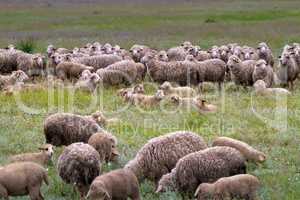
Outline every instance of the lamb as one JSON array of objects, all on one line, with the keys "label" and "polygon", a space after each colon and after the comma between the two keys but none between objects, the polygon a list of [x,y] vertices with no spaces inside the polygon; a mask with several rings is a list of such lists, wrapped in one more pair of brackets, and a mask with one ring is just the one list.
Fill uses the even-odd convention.
[{"label": "lamb", "polygon": [[125,166],[126,169],[131,169],[140,181],[145,179],[149,179],[157,183],[161,176],[165,174],[170,172],[172,168],[176,165],[177,161],[184,156],[190,153],[202,150],[208,148],[203,138],[195,133],[186,131],[178,131],[176,132],[168,133],[168,134],[154,138],[150,140],[139,150],[134,159],[128,162]]},{"label": "lamb", "polygon": [[98,111],[90,115],[84,116],[67,113],[59,113],[53,114],[46,118],[44,122],[44,133],[46,140],[46,142],[55,146],[67,145],[71,144],[75,142],[83,142],[87,143],[89,139],[93,134],[97,132],[102,131],[102,127],[106,126],[107,120],[102,113]]},{"label": "lamb", "polygon": [[17,69],[20,70],[24,71],[27,75],[32,77],[36,76],[43,75],[45,68],[44,59],[46,58],[40,54],[31,54],[23,53],[19,55],[17,59]]},{"label": "lamb", "polygon": [[266,155],[263,153],[255,149],[249,145],[241,141],[226,137],[217,137],[213,142],[212,146],[226,146],[234,148],[241,152],[248,161],[259,162],[264,162],[266,159]]},{"label": "lamb", "polygon": [[280,55],[280,67],[278,73],[278,77],[282,83],[287,84],[289,89],[293,89],[294,85],[294,82],[297,78],[300,72],[299,66],[298,66],[294,57],[294,56],[289,53],[283,53],[281,57]]},{"label": "lamb", "polygon": [[0,75],[0,90],[8,88],[10,86],[12,86],[20,84],[24,84],[24,81],[28,80],[29,78],[23,71],[19,70],[17,71],[13,71],[11,75]]},{"label": "lamb", "polygon": [[117,143],[117,138],[110,133],[105,131],[101,132],[99,132],[94,134],[89,138],[88,143],[89,144],[96,149],[100,156],[100,159],[101,163],[105,162],[116,161],[119,155],[119,153],[116,147]]},{"label": "lamb", "polygon": [[72,184],[77,189],[80,194],[81,199],[84,199],[88,191],[88,189],[93,180],[101,173],[101,165],[99,153],[91,146],[89,144],[79,143],[73,143],[65,148],[61,155],[59,157],[57,163],[57,167],[58,173],[62,180],[68,184]]},{"label": "lamb", "polygon": [[139,84],[137,85],[132,88],[125,88],[118,91],[118,95],[119,95],[123,98],[125,102],[129,102],[131,101],[131,97],[135,94],[144,94],[145,92],[144,88],[142,84]]},{"label": "lamb", "polygon": [[168,96],[172,95],[176,95],[175,94],[181,97],[192,97],[196,95],[196,91],[193,88],[189,87],[173,87],[170,82],[166,82],[168,81],[164,82],[159,88],[160,89],[164,92],[164,94]]},{"label": "lamb", "polygon": [[204,114],[213,113],[217,112],[217,106],[216,106],[212,104],[207,104],[207,101],[203,99],[199,98],[197,98],[196,101],[197,101],[196,103],[196,107],[199,112],[199,113]]},{"label": "lamb", "polygon": [[86,197],[88,200],[88,198],[93,200],[102,199],[128,199],[128,197],[132,199],[133,200],[140,200],[139,185],[138,181],[136,177],[130,170],[122,169],[118,169],[97,177],[96,178],[92,183],[90,187],[90,189]]},{"label": "lamb", "polygon": [[155,95],[151,95],[137,94],[131,94],[129,97],[127,94],[127,98],[130,99],[130,102],[137,106],[140,105],[144,107],[149,107],[158,105],[164,97],[164,94],[162,90],[158,90]]},{"label": "lamb", "polygon": [[[87,71],[89,72],[90,71],[86,70],[81,74],[83,74],[75,85],[75,87],[86,91],[93,92],[94,92],[97,87],[98,84],[100,80],[100,77],[95,73],[88,74]],[[88,76],[90,77],[87,77]]]},{"label": "lamb", "polygon": [[273,95],[281,94],[285,95],[289,95],[292,93],[287,90],[283,88],[268,88],[267,89],[266,84],[263,80],[259,80],[255,82],[253,86],[254,86],[255,92],[256,94],[268,96]]},{"label": "lamb", "polygon": [[267,62],[265,60],[261,59],[256,62],[254,70],[252,76],[254,84],[257,80],[262,80],[266,83],[266,87],[268,87],[268,88],[272,86],[274,82],[274,75],[273,68],[271,66],[267,65]]},{"label": "lamb", "polygon": [[257,52],[254,48],[248,46],[244,46],[242,49],[242,52],[241,52],[243,60],[258,60],[259,58],[259,56]]},{"label": "lamb", "polygon": [[9,164],[0,168],[0,198],[5,198],[3,199],[8,200],[10,196],[18,196],[29,195],[31,200],[42,200],[44,199],[41,193],[40,189],[44,181],[48,186],[49,182],[48,179],[47,170],[41,166],[35,163],[29,162],[19,162],[15,163]]},{"label": "lamb", "polygon": [[242,174],[240,175],[236,175],[234,176],[221,178],[214,183],[203,183],[199,185],[196,191],[194,196],[199,200],[203,200],[211,198],[216,200],[229,199],[236,199],[234,198],[242,199],[255,200],[258,198],[257,193],[259,189],[261,184],[257,177],[254,176],[249,174]]},{"label": "lamb", "polygon": [[271,50],[268,45],[264,42],[260,42],[262,43],[259,43],[257,49],[259,58],[262,59],[264,59],[267,63],[267,65],[270,65],[273,69],[274,65],[274,58]]},{"label": "lamb", "polygon": [[196,101],[197,97],[181,97],[175,94],[175,95],[170,96],[170,98],[171,102],[177,105],[188,106],[192,105],[193,106],[197,105],[196,104]]},{"label": "lamb", "polygon": [[70,79],[75,80],[73,79],[78,79],[83,71],[85,70],[89,70],[92,71],[93,69],[93,67],[87,66],[82,64],[71,62],[60,62],[56,67],[56,73],[59,79],[63,80]]},{"label": "lamb", "polygon": [[252,77],[256,63],[256,61],[254,60],[250,60],[242,61],[235,55],[233,55],[229,57],[229,59],[227,65],[229,67],[231,74],[231,76],[235,84],[239,85],[243,85],[244,87],[248,86],[252,86],[254,82],[253,81],[253,77]]},{"label": "lamb", "polygon": [[77,59],[71,60],[74,62],[89,66],[93,67],[95,71],[101,68],[104,68],[116,62],[118,62],[122,60],[122,57],[121,57],[117,55],[110,54],[106,54],[104,55],[100,55],[85,57],[75,58]]},{"label": "lamb", "polygon": [[170,173],[166,174],[160,179],[158,187],[156,191],[157,193],[162,192],[169,190],[173,191],[190,192],[194,192],[199,184],[208,182],[212,182],[222,177],[226,177],[238,174],[244,174],[246,171],[245,159],[241,153],[237,150],[233,148],[229,147],[213,147],[207,149],[189,154],[180,159]]},{"label": "lamb", "polygon": [[16,155],[13,156],[9,158],[10,162],[26,162],[24,161],[32,162],[45,166],[49,163],[53,155],[54,151],[53,146],[50,144],[46,144],[38,148],[42,151],[38,153],[27,153]]}]

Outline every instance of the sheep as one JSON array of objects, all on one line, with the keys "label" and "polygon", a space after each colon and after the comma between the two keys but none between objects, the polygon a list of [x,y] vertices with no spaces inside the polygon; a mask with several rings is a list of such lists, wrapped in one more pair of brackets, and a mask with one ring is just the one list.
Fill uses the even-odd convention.
[{"label": "sheep", "polygon": [[104,68],[106,69],[98,69],[96,72],[100,79],[99,83],[103,86],[110,86],[115,85],[126,84],[126,85],[130,84],[129,79],[130,79],[127,74],[121,71],[117,70],[111,70]]},{"label": "sheep", "polygon": [[119,55],[108,54],[106,55],[99,55],[86,57],[82,57],[74,59],[71,61],[78,63],[89,66],[93,67],[95,71],[101,68],[104,68],[114,63],[122,60],[122,57],[118,56]]},{"label": "sheep", "polygon": [[263,153],[255,149],[249,145],[244,142],[230,138],[226,137],[218,137],[213,141],[212,146],[226,146],[234,148],[241,152],[248,161],[259,162],[264,162],[266,159],[266,155]]},{"label": "sheep", "polygon": [[266,83],[262,80],[257,80],[254,84],[255,93],[260,95],[264,95],[266,96],[280,94],[286,95],[290,95],[292,93],[287,90],[283,88],[268,88],[266,87]]},{"label": "sheep", "polygon": [[252,76],[254,84],[257,80],[262,80],[266,83],[266,87],[268,87],[268,88],[272,86],[274,82],[274,75],[273,68],[269,65],[267,65],[267,62],[265,60],[261,59],[256,62],[254,70]]},{"label": "sheep", "polygon": [[232,55],[236,55],[238,58],[243,59],[242,52],[243,49],[241,48],[243,47],[237,46],[235,47],[234,48],[232,54]]},{"label": "sheep", "polygon": [[90,187],[89,191],[86,197],[86,199],[90,199],[94,200],[101,199],[128,199],[128,197],[132,199],[133,200],[139,200],[141,199],[139,189],[139,185],[138,181],[136,177],[130,170],[123,169],[119,169],[107,173],[97,177],[95,179],[92,183]]},{"label": "sheep", "polygon": [[16,155],[13,156],[9,158],[10,162],[23,162],[27,161],[30,162],[34,162],[43,166],[46,166],[50,161],[53,155],[54,151],[53,146],[50,144],[46,144],[38,148],[42,151],[38,153],[27,153]]},{"label": "sheep", "polygon": [[207,101],[203,99],[199,98],[196,98],[196,105],[195,103],[197,110],[200,112],[198,113],[204,114],[213,113],[217,112],[217,106],[216,106],[212,104],[207,104]]},{"label": "sheep", "polygon": [[127,94],[126,98],[128,98],[130,102],[131,102],[135,105],[138,106],[140,105],[144,107],[149,107],[158,105],[164,97],[165,96],[162,90],[158,90],[155,94],[156,95],[152,95],[136,94],[131,94],[128,96]]},{"label": "sheep", "polygon": [[264,59],[267,63],[267,65],[270,65],[273,69],[274,65],[274,58],[271,50],[268,45],[264,42],[260,42],[262,43],[259,43],[257,49],[259,58],[262,59]]},{"label": "sheep", "polygon": [[19,162],[13,163],[7,165],[0,168],[0,198],[5,198],[3,199],[8,200],[10,196],[20,196],[29,195],[31,200],[43,200],[44,198],[41,193],[40,189],[44,181],[48,186],[49,184],[47,170],[38,164],[30,162]]},{"label": "sheep", "polygon": [[196,95],[196,91],[193,88],[189,87],[173,87],[170,82],[166,82],[168,81],[164,82],[159,88],[160,89],[164,92],[164,94],[168,96],[172,95],[176,95],[175,94],[181,97],[192,97]]},{"label": "sheep", "polygon": [[0,52],[0,73],[5,73],[3,74],[10,73],[17,70],[17,57],[21,54],[23,53],[13,50],[14,51],[9,51],[5,50],[4,52]]},{"label": "sheep", "polygon": [[197,97],[181,97],[175,94],[176,95],[171,95],[170,98],[171,102],[177,105],[186,106],[196,106],[196,101]]},{"label": "sheep", "polygon": [[134,159],[128,162],[125,166],[126,169],[131,169],[140,181],[147,179],[155,181],[156,185],[161,176],[170,172],[172,168],[176,165],[177,161],[184,156],[190,153],[202,150],[208,148],[203,138],[195,133],[186,131],[178,131],[176,132],[168,133],[168,134],[154,138],[150,140],[139,150]]},{"label": "sheep", "polygon": [[167,50],[167,54],[169,61],[182,61],[186,59],[184,58],[188,55],[188,51],[184,48],[181,46],[179,47],[174,47]]},{"label": "sheep", "polygon": [[199,184],[207,182],[212,182],[222,177],[226,177],[238,174],[244,174],[246,171],[245,159],[241,153],[237,150],[233,148],[229,147],[213,147],[200,151],[191,153],[179,159],[176,165],[170,173],[163,175],[159,182],[156,193],[163,192],[168,190],[173,191],[189,192],[194,192]]},{"label": "sheep", "polygon": [[[87,72],[88,70],[83,71],[85,72],[81,77],[80,76],[81,80],[79,79],[77,83],[75,85],[76,88],[79,88],[86,91],[93,92],[94,92],[97,87],[98,84],[100,80],[100,77],[95,73],[91,73],[89,76]],[[87,77],[88,76],[90,77]]]},{"label": "sheep", "polygon": [[61,62],[62,58],[62,56],[56,53],[52,54],[49,58],[46,66],[46,70],[48,75],[56,75],[56,66]]},{"label": "sheep", "polygon": [[186,61],[179,61],[165,62],[157,60],[154,55],[149,54],[143,58],[143,61],[147,68],[149,74],[152,80],[161,84],[166,81],[179,83],[179,85],[184,86],[189,84],[198,85],[197,74],[195,67],[196,64],[194,62]]},{"label": "sheep", "polygon": [[50,45],[52,44],[48,45],[47,49],[47,53],[48,57],[49,57],[55,53],[61,54],[65,54],[73,52],[72,51],[65,48],[56,48],[52,45]]},{"label": "sheep", "polygon": [[110,133],[105,131],[103,132],[99,132],[94,134],[89,138],[88,143],[89,144],[96,149],[100,156],[100,160],[102,163],[105,162],[116,161],[119,155],[119,153],[116,147],[117,143],[117,138]]},{"label": "sheep", "polygon": [[132,58],[133,58],[135,62],[140,62],[143,57],[149,52],[152,51],[148,46],[136,44],[131,47],[129,52],[132,54]]},{"label": "sheep", "polygon": [[241,52],[243,60],[258,60],[259,58],[259,56],[257,52],[254,48],[248,46],[244,46],[242,49],[242,52]]},{"label": "sheep", "polygon": [[208,51],[208,53],[210,53],[212,59],[220,59],[220,56],[219,47],[215,45],[211,47]]},{"label": "sheep", "polygon": [[229,47],[225,45],[223,45],[219,47],[219,49],[220,59],[224,61],[226,64],[228,61],[228,59],[231,55]]},{"label": "sheep", "polygon": [[17,69],[20,70],[24,71],[27,75],[32,77],[36,76],[43,75],[45,68],[44,59],[46,58],[40,54],[30,54],[24,53],[20,55],[19,55],[17,59]]},{"label": "sheep", "polygon": [[56,67],[56,73],[58,78],[62,80],[70,79],[75,80],[73,79],[78,79],[83,71],[85,70],[89,70],[92,71],[93,69],[93,67],[87,66],[82,64],[71,62],[60,62]]},{"label": "sheep", "polygon": [[90,115],[84,116],[67,113],[59,113],[53,114],[47,117],[44,122],[44,134],[46,139],[46,143],[52,144],[55,146],[67,145],[71,144],[75,142],[83,142],[87,143],[89,138],[96,132],[102,131],[102,127],[106,126],[107,120],[102,113],[98,111]]},{"label": "sheep", "polygon": [[24,82],[25,81],[29,79],[29,78],[23,71],[19,70],[17,71],[13,71],[11,75],[0,75],[0,90],[5,89],[10,86],[18,85],[19,84],[23,84]]},{"label": "sheep", "polygon": [[59,175],[65,183],[74,185],[80,194],[81,199],[85,199],[84,198],[88,191],[88,189],[93,180],[101,173],[101,165],[99,153],[91,146],[89,144],[85,144],[80,142],[81,143],[74,143],[68,146],[64,149],[62,153],[59,157],[57,163],[57,169]]},{"label": "sheep", "polygon": [[199,185],[194,195],[199,200],[211,199],[210,198],[217,200],[230,199],[236,199],[234,198],[242,199],[255,200],[258,198],[257,193],[259,189],[261,184],[257,177],[254,176],[249,174],[240,174],[242,175],[237,175],[229,177],[220,178],[216,182],[212,183],[203,183]]},{"label": "sheep", "polygon": [[230,70],[231,76],[235,84],[239,85],[243,85],[244,87],[253,85],[253,77],[252,77],[256,63],[256,61],[254,60],[249,60],[243,61],[235,55],[233,55],[229,57],[229,59],[227,65],[228,66]]},{"label": "sheep", "polygon": [[169,60],[168,56],[166,51],[160,51],[156,54],[156,58],[161,61],[168,62]]},{"label": "sheep", "polygon": [[278,73],[277,75],[281,82],[285,84],[288,84],[288,88],[292,90],[294,86],[294,82],[297,78],[300,72],[299,66],[298,66],[294,57],[294,56],[289,53],[284,53],[279,57],[280,59],[280,63]]}]

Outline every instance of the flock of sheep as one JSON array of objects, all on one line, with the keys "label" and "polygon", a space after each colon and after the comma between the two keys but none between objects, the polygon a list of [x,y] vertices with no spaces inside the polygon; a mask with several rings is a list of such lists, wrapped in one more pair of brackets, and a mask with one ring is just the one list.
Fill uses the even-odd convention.
[{"label": "flock of sheep", "polygon": [[[53,146],[66,146],[57,161],[57,173],[65,183],[71,184],[79,191],[81,199],[131,199],[140,200],[139,183],[146,179],[155,182],[157,193],[168,191],[178,191],[189,196],[194,195],[198,200],[207,199],[241,198],[255,200],[261,184],[257,177],[247,174],[246,162],[260,163],[266,161],[266,155],[245,143],[231,138],[223,137],[216,138],[210,147],[198,133],[183,131],[170,133],[149,140],[123,168],[102,174],[101,166],[110,162],[116,162],[120,154],[117,149],[117,138],[105,129],[107,124],[112,123],[117,119],[107,119],[102,112],[98,111],[86,116],[67,113],[55,113],[47,117],[44,122],[44,133],[46,144],[40,148],[41,152],[15,155],[9,159],[10,164],[0,167],[0,197],[6,199],[10,196],[29,195],[32,200],[44,199],[40,191],[43,182],[49,184],[46,166],[53,156],[54,152]],[[279,84],[287,85],[291,90],[300,72],[300,45],[296,43],[284,47],[277,68],[271,50],[266,43],[260,43],[257,48],[235,44],[215,46],[206,51],[187,42],[166,51],[158,51],[143,45],[135,45],[128,51],[120,47],[95,42],[72,50],[48,45],[46,57],[41,54],[28,54],[16,49],[11,45],[4,49],[0,49],[0,90],[11,91],[26,87],[25,81],[40,76],[52,77],[51,81],[71,81],[76,87],[93,92],[100,86],[135,84],[132,88],[121,88],[118,93],[124,101],[143,106],[154,106],[159,104],[163,98],[176,104],[191,105],[201,113],[216,112],[217,106],[208,103],[200,96],[203,82],[216,82],[221,90],[222,83],[231,81],[238,85],[254,87],[256,92],[264,95],[274,93],[289,94],[288,89],[272,87]],[[142,84],[137,84],[147,77],[151,80],[160,84],[159,88],[154,95],[146,95]],[[199,88],[192,88],[199,85]]]}]

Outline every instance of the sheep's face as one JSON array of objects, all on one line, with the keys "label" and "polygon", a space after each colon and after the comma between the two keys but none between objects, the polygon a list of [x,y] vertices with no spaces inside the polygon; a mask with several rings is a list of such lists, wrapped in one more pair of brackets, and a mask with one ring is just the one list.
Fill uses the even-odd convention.
[{"label": "sheep's face", "polygon": [[186,41],[184,42],[179,46],[183,47],[184,50],[187,51],[192,47],[192,43],[190,41]]},{"label": "sheep's face", "polygon": [[260,152],[258,156],[258,162],[264,162],[266,159],[266,155]]},{"label": "sheep's face", "polygon": [[54,147],[50,144],[46,144],[42,146],[38,149],[45,152],[46,152],[46,153],[49,157],[53,157],[52,156],[54,153]]},{"label": "sheep's face", "polygon": [[168,81],[164,82],[160,87],[159,85],[159,89],[163,90],[164,91],[169,91],[172,87],[170,83],[171,82],[166,82]]},{"label": "sheep's face", "polygon": [[212,58],[220,58],[219,47],[217,46],[213,46],[208,52],[210,53]]},{"label": "sheep's face", "polygon": [[158,60],[161,61],[168,62],[169,59],[168,58],[166,51],[160,51],[157,55]]},{"label": "sheep's face", "polygon": [[203,183],[199,185],[194,195],[198,200],[202,200],[211,199],[214,195],[214,188],[212,184],[207,183]]},{"label": "sheep's face", "polygon": [[241,52],[245,60],[252,60],[255,55],[256,54],[255,49],[254,49],[250,47],[245,47],[247,48],[243,48],[242,52]]},{"label": "sheep's face", "polygon": [[238,56],[234,55],[232,55],[231,57],[230,55],[228,62],[227,61],[227,66],[231,69],[235,67],[236,65],[237,67],[237,63],[238,65],[241,61]]},{"label": "sheep's face", "polygon": [[38,54],[37,54],[32,57],[33,61],[37,66],[42,67],[44,63],[44,59],[43,61],[44,57],[42,55]]},{"label": "sheep's face", "polygon": [[227,46],[229,49],[232,54],[234,50],[238,45],[237,43],[230,43],[228,44],[227,45]]},{"label": "sheep's face", "polygon": [[298,46],[294,48],[294,53],[297,58],[300,58],[300,46]]},{"label": "sheep's face", "polygon": [[56,47],[55,49],[53,45],[49,45],[47,48],[47,52],[48,56],[52,55],[56,50]]},{"label": "sheep's face", "polygon": [[92,114],[93,119],[98,123],[96,124],[99,124],[101,126],[105,125],[106,121],[106,119],[102,113],[101,111],[98,111]]},{"label": "sheep's face", "polygon": [[13,76],[17,83],[18,82],[23,82],[29,79],[29,78],[26,73],[21,70],[16,71],[12,72],[12,78]]},{"label": "sheep's face", "polygon": [[240,58],[241,57],[242,49],[240,46],[236,46],[233,50],[233,55],[235,55],[239,57]]},{"label": "sheep's face", "polygon": [[279,61],[282,66],[286,66],[292,58],[290,54],[291,53],[283,53],[283,55],[279,57]]},{"label": "sheep's face", "polygon": [[102,51],[107,54],[111,54],[112,52],[112,45],[108,43],[107,43],[105,44],[101,47],[101,49]]},{"label": "sheep's face", "polygon": [[116,161],[118,158],[120,154],[119,153],[117,149],[117,140],[114,136],[113,138],[110,138],[111,142],[111,153],[109,161]]},{"label": "sheep's face", "polygon": [[253,84],[255,85],[253,85],[255,89],[265,89],[266,87],[266,83],[262,80],[258,80]]},{"label": "sheep's face", "polygon": [[133,89],[133,93],[144,94],[145,93],[144,86],[141,84],[136,85]]},{"label": "sheep's face", "polygon": [[227,56],[230,52],[229,48],[226,46],[224,45],[219,48],[219,53],[222,59],[227,58]]},{"label": "sheep's face", "polygon": [[99,75],[95,73],[92,73],[90,76],[90,81],[95,84],[99,83],[100,79]]},{"label": "sheep's face", "polygon": [[175,185],[173,184],[175,184],[171,173],[163,175],[159,181],[158,186],[155,193],[160,193],[168,191],[174,191],[175,189]]},{"label": "sheep's face", "polygon": [[110,200],[111,198],[105,186],[102,182],[103,181],[99,181],[95,180],[97,181],[93,182],[86,197],[86,199],[99,200]]},{"label": "sheep's face", "polygon": [[261,44],[260,42],[257,48],[258,52],[261,54],[266,54],[269,48],[267,44],[265,42],[261,42]]},{"label": "sheep's face", "polygon": [[265,60],[260,59],[260,60],[257,61],[255,65],[255,69],[254,69],[257,73],[265,71],[266,67],[267,69],[267,64]]},{"label": "sheep's face", "polygon": [[92,74],[89,70],[85,70],[81,73],[80,80],[86,80],[90,79],[90,78]]},{"label": "sheep's face", "polygon": [[155,58],[156,57],[152,54],[148,54],[146,55],[141,59],[141,63],[146,64],[151,60]]}]

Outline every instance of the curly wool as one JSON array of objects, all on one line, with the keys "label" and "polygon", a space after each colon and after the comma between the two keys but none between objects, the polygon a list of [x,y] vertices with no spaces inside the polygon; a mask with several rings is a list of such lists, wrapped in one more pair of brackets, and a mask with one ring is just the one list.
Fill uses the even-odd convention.
[{"label": "curly wool", "polygon": [[89,66],[91,66],[94,68],[94,72],[95,71],[101,68],[104,68],[116,62],[118,62],[122,60],[122,57],[121,57],[117,55],[110,54],[108,55],[101,55],[91,56],[83,57],[75,59],[74,58],[74,62],[75,62]]}]

